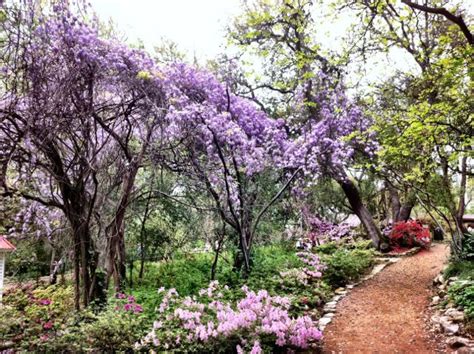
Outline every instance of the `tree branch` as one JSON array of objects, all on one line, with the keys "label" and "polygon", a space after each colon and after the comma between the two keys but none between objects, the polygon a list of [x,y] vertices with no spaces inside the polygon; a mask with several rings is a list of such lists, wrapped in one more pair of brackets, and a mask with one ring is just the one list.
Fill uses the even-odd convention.
[{"label": "tree branch", "polygon": [[443,16],[458,26],[466,38],[470,45],[474,45],[474,37],[461,15],[457,16],[446,9],[441,7],[431,7],[415,3],[409,0],[401,0],[401,2],[407,5],[413,9],[416,9],[425,12],[434,14],[438,14]]},{"label": "tree branch", "polygon": [[253,235],[255,231],[260,220],[264,214],[280,197],[285,191],[301,170],[301,168],[298,168],[288,180],[285,184],[269,202],[259,213],[256,218],[253,226],[252,235]]}]

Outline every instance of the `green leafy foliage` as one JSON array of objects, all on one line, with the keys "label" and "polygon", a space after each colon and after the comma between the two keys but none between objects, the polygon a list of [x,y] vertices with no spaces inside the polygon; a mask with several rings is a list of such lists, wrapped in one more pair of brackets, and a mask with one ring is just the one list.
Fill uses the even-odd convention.
[{"label": "green leafy foliage", "polygon": [[54,285],[45,287],[35,287],[29,285],[21,287],[16,287],[11,289],[6,292],[3,300],[5,307],[0,308],[0,318],[12,318],[12,321],[3,321],[1,326],[3,338],[20,342],[19,346],[26,350],[36,350],[42,348],[43,343],[67,325],[74,308],[73,295],[73,288],[70,286]]},{"label": "green leafy foliage", "polygon": [[[124,311],[117,310],[113,302],[107,309],[96,316],[92,318],[92,322],[85,322],[81,325],[76,333],[72,332],[72,336],[78,336],[84,338],[87,344],[87,350],[114,351],[123,351],[130,350],[134,343],[140,339],[144,334],[150,323],[146,319],[143,315]],[[67,337],[61,340],[70,342]]]},{"label": "green leafy foliage", "polygon": [[473,280],[469,281],[463,281],[455,282],[448,290],[448,294],[450,298],[457,306],[461,306],[464,310],[468,320],[474,320],[474,281]]},{"label": "green leafy foliage", "polygon": [[65,286],[55,285],[35,288],[31,287],[18,288],[8,292],[5,297],[5,306],[0,308],[0,315],[2,319],[9,318],[9,321],[0,321],[0,341],[12,341],[16,347],[28,351],[53,352],[63,351],[74,352],[91,351],[122,351],[129,350],[137,340],[143,336],[151,323],[142,312],[141,306],[135,303],[135,298],[131,304],[129,299],[111,299],[106,308],[96,314],[89,309],[76,313],[74,309],[72,286]]},{"label": "green leafy foliage", "polygon": [[450,277],[458,276],[461,279],[474,279],[474,263],[469,261],[456,261],[450,263],[444,273],[445,277],[449,278]]},{"label": "green leafy foliage", "polygon": [[323,263],[325,263],[327,267],[323,273],[323,277],[331,286],[336,287],[343,286],[351,281],[355,281],[361,277],[373,265],[374,259],[374,251],[370,249],[354,249],[340,248],[329,255],[324,253],[322,256]]},{"label": "green leafy foliage", "polygon": [[15,242],[16,250],[8,258],[7,276],[15,276],[18,280],[22,280],[41,277],[49,274],[50,261],[51,257],[51,248],[45,241],[34,239],[31,240],[27,239],[19,242]]},{"label": "green leafy foliage", "polygon": [[462,251],[460,257],[462,259],[464,259],[470,261],[474,261],[474,233],[466,233],[463,238],[462,243]]}]

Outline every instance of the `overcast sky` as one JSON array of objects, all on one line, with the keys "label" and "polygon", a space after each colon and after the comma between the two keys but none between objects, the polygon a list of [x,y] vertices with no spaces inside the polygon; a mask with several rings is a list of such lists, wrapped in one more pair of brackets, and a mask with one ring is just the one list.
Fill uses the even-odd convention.
[{"label": "overcast sky", "polygon": [[224,42],[224,29],[229,20],[239,13],[240,0],[91,0],[92,6],[102,20],[112,19],[120,30],[131,42],[141,39],[149,49],[159,43],[161,38],[169,39],[177,43],[180,48],[192,57],[196,55],[200,59],[210,59],[219,53],[219,48]]},{"label": "overcast sky", "polygon": [[[187,53],[189,59],[195,57],[202,61],[213,58],[222,51],[225,44],[225,27],[231,20],[241,12],[241,0],[91,0],[92,6],[95,11],[103,21],[112,19],[119,31],[123,33],[131,44],[141,39],[149,50],[159,43],[162,37],[177,43],[179,49]],[[348,26],[355,18],[341,17],[336,23],[325,22],[322,26],[318,24],[318,40],[323,46],[335,50],[342,44],[341,40]],[[379,61],[370,64],[371,69],[364,78],[368,81],[376,81],[383,78],[396,68],[405,69],[414,64],[402,51],[396,51],[392,54],[391,62]],[[320,7],[313,11],[321,11]]]}]

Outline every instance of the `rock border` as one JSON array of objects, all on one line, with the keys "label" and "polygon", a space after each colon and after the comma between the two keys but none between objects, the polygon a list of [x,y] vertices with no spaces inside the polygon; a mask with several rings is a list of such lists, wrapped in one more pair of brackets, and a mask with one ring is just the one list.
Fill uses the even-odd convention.
[{"label": "rock border", "polygon": [[323,331],[332,320],[335,315],[338,302],[348,295],[352,289],[364,282],[372,278],[383,270],[387,266],[397,262],[401,259],[402,255],[398,257],[380,257],[376,258],[377,263],[372,269],[370,273],[361,279],[357,282],[349,284],[344,287],[339,288],[335,290],[335,295],[324,305],[323,310],[323,315],[318,321],[318,327],[321,332],[325,332]]},{"label": "rock border", "polygon": [[[474,353],[474,340],[471,339],[462,335],[463,324],[465,317],[464,312],[462,308],[458,308],[451,302],[447,298],[447,290],[451,284],[461,281],[456,277],[445,279],[443,275],[444,269],[433,281],[433,285],[436,287],[437,291],[431,298],[430,307],[434,310],[434,314],[430,318],[430,324],[437,331],[445,334],[446,336],[445,342],[450,349],[457,351],[458,349],[468,353]],[[449,301],[445,306],[440,306],[444,301]]]},{"label": "rock border", "polygon": [[397,258],[407,256],[411,256],[416,254],[422,250],[422,248],[418,246],[411,248],[404,252],[396,253],[391,253],[389,252],[384,255],[390,257],[395,257]]}]

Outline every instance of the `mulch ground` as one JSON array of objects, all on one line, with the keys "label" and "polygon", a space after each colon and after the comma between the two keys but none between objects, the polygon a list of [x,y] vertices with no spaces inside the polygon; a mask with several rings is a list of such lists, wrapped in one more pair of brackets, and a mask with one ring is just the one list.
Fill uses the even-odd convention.
[{"label": "mulch ground", "polygon": [[325,330],[324,335],[323,353],[432,353],[445,352],[443,341],[433,336],[433,332],[428,330],[429,308],[430,297],[433,292],[432,281],[441,271],[449,253],[449,246],[442,244],[436,244],[429,250],[423,250],[412,257],[407,257],[388,267],[376,276],[357,287],[338,304],[335,317]]}]

